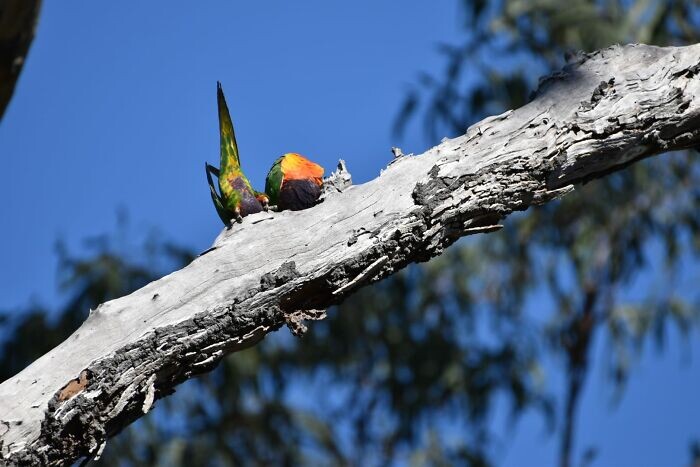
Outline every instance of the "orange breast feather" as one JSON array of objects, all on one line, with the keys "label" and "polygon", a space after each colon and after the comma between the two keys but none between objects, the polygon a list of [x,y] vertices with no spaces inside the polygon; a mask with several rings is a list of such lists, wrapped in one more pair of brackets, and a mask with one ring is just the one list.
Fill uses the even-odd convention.
[{"label": "orange breast feather", "polygon": [[310,161],[299,154],[293,153],[288,153],[282,162],[282,169],[284,180],[312,179],[317,185],[321,186],[324,169],[319,165]]}]

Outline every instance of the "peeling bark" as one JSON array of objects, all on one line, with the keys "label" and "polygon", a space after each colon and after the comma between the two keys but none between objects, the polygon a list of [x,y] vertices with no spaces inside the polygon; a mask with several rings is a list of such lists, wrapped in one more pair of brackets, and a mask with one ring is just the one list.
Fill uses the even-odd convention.
[{"label": "peeling bark", "polygon": [[153,404],[189,377],[212,370],[225,355],[252,345],[286,323],[299,335],[304,332],[303,319],[323,319],[324,310],[357,290],[392,274],[412,262],[429,260],[464,235],[499,230],[499,221],[512,212],[551,201],[570,192],[576,185],[622,168],[638,160],[661,152],[697,146],[700,142],[700,45],[680,48],[661,48],[638,45],[612,48],[579,56],[577,61],[543,80],[532,101],[523,108],[485,119],[469,128],[464,136],[448,140],[419,156],[405,156],[397,149],[394,160],[375,180],[359,186],[347,186],[349,174],[339,169],[321,204],[301,212],[261,213],[246,217],[242,223],[222,232],[209,250],[183,269],[150,284],[128,296],[100,305],[71,337],[16,376],[0,384],[0,459],[9,464],[66,464],[82,456],[99,456],[107,439],[150,410]]}]

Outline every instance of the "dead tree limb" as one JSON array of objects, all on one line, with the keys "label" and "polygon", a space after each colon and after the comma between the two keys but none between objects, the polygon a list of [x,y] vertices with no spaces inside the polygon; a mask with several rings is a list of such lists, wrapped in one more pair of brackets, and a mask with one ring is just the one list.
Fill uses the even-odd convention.
[{"label": "dead tree limb", "polygon": [[306,211],[254,214],[219,236],[212,249],[181,270],[152,283],[130,295],[99,306],[69,339],[0,386],[0,459],[12,464],[63,464],[87,455],[98,455],[107,439],[149,411],[155,401],[171,393],[176,385],[197,374],[209,371],[227,354],[252,345],[287,322],[298,334],[304,331],[302,320],[323,318],[323,310],[357,290],[395,272],[412,262],[426,261],[466,234],[498,230],[500,220],[514,211],[550,201],[571,191],[574,185],[596,178],[652,155],[700,144],[700,45],[680,48],[661,48],[636,45],[607,49],[582,56],[559,72],[544,79],[531,102],[520,109],[486,119],[470,127],[465,135],[446,141],[417,157],[399,155],[379,177],[366,184],[344,188],[339,182],[320,205]]}]

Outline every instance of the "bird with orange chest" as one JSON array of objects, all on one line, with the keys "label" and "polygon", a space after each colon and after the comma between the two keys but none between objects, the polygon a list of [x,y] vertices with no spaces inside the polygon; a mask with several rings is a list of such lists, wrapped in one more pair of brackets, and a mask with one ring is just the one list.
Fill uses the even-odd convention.
[{"label": "bird with orange chest", "polygon": [[315,205],[321,194],[323,183],[324,168],[317,164],[296,153],[286,153],[275,161],[266,178],[265,192],[269,199],[270,205],[276,206],[277,210],[300,210],[309,208]]},{"label": "bird with orange chest", "polygon": [[[232,122],[221,85],[217,82],[217,95],[220,137],[220,169],[205,163],[205,169],[211,197],[217,212],[224,224],[230,227],[234,221],[241,222],[244,216],[268,210],[268,205],[276,210],[300,210],[310,208],[316,204],[321,194],[324,168],[296,153],[286,153],[275,161],[266,178],[265,192],[257,192],[242,171],[238,148]],[[214,184],[212,175],[218,178],[219,191]]]}]

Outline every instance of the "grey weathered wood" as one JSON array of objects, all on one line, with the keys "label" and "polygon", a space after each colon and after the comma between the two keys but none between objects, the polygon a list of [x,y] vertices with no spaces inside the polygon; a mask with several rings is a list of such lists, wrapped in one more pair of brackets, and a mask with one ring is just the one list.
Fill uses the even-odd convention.
[{"label": "grey weathered wood", "polygon": [[611,48],[586,55],[543,81],[531,104],[482,121],[470,127],[465,135],[446,141],[419,156],[399,155],[378,178],[359,186],[334,185],[321,204],[303,212],[259,213],[219,235],[212,249],[186,267],[148,285],[130,295],[101,305],[69,339],[0,386],[0,457],[9,463],[63,463],[100,452],[107,438],[150,410],[155,400],[170,393],[174,386],[196,374],[211,370],[224,355],[254,344],[286,322],[297,332],[303,332],[302,320],[322,318],[324,309],[366,285],[390,275],[411,262],[424,261],[439,254],[460,236],[499,229],[498,221],[513,211],[550,201],[571,191],[573,186],[663,151],[697,146],[700,141],[700,45],[681,48],[660,48],[637,45]]}]

